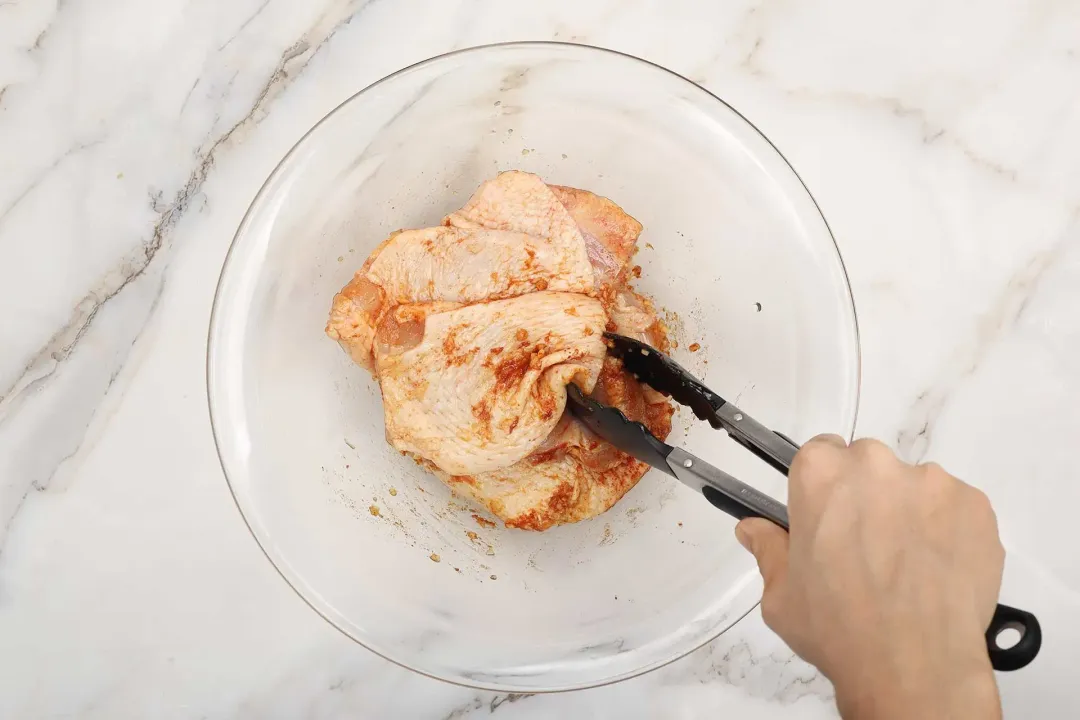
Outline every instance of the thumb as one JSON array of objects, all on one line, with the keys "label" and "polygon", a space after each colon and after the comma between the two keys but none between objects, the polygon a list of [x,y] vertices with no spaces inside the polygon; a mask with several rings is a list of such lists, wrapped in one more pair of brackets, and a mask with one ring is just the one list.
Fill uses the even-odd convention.
[{"label": "thumb", "polygon": [[761,518],[748,518],[739,522],[735,530],[737,539],[756,559],[765,584],[766,594],[772,587],[780,585],[787,573],[788,561],[789,535],[784,529],[769,521]]}]

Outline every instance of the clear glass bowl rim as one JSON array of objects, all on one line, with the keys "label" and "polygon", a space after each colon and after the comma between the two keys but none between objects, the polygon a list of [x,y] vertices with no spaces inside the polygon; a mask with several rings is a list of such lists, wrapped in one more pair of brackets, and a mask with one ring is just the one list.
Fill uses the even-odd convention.
[{"label": "clear glass bowl rim", "polygon": [[[305,132],[275,166],[251,201],[231,241],[216,284],[208,330],[206,365],[206,383],[211,429],[219,462],[231,495],[245,525],[266,558],[286,583],[305,603],[331,626],[370,652],[407,670],[432,679],[472,689],[509,693],[522,692],[520,686],[465,681],[461,678],[438,675],[410,665],[372,647],[341,628],[307,597],[285,574],[251,525],[226,469],[217,425],[214,420],[214,407],[210,377],[222,288],[241,234],[252,212],[288,161],[324,123],[350,103],[372,90],[413,70],[438,63],[448,58],[506,48],[568,48],[607,55],[651,67],[692,86],[732,112],[764,140],[790,170],[812,203],[828,234],[842,275],[847,298],[855,351],[855,377],[854,406],[850,428],[845,439],[851,442],[857,424],[861,395],[862,365],[861,341],[857,314],[849,276],[834,235],[816,199],[793,165],[773,142],[750,120],[735,108],[711,91],[686,77],[657,63],[622,51],[587,44],[555,41],[511,41],[473,46],[439,54],[406,66],[373,82],[342,101]],[[614,677],[572,686],[527,690],[529,694],[568,692],[609,685],[646,674],[683,658],[710,643],[737,624],[758,606],[759,601],[701,642],[679,654]]]}]

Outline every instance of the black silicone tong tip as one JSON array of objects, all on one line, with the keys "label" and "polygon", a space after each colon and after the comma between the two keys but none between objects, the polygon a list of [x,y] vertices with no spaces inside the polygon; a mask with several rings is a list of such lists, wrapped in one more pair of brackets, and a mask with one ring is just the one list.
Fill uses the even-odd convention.
[{"label": "black silicone tong tip", "polygon": [[711,390],[678,364],[659,351],[637,340],[616,334],[605,334],[611,354],[621,359],[625,369],[656,390],[669,396],[682,405],[690,408],[698,418],[709,422],[712,427],[725,430],[730,437],[782,474],[787,474],[799,446],[786,436],[764,426]]},{"label": "black silicone tong tip", "polygon": [[706,387],[690,373],[673,360],[643,342],[616,333],[605,333],[610,353],[622,360],[624,368],[655,390],[669,396],[681,405],[689,407],[698,419],[707,421],[715,428],[723,427],[716,413],[726,403],[724,399]]},{"label": "black silicone tong tip", "polygon": [[567,384],[568,407],[572,414],[595,434],[609,442],[618,449],[641,461],[671,474],[665,459],[673,449],[657,438],[641,423],[630,420],[619,409],[599,403],[586,395],[575,383]]}]

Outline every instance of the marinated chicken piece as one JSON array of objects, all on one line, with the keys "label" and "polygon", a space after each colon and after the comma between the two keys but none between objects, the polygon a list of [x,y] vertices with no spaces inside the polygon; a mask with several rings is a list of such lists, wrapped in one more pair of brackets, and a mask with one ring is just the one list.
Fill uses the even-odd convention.
[{"label": "marinated chicken piece", "polygon": [[370,371],[374,371],[374,361],[372,351],[375,335],[375,327],[384,310],[384,294],[381,288],[367,279],[361,271],[340,291],[334,297],[329,318],[325,330],[326,334],[340,345],[355,363]]},{"label": "marinated chicken piece", "polygon": [[605,356],[602,332],[610,328],[665,349],[667,336],[650,303],[625,285],[627,264],[642,226],[611,201],[583,190],[546,184],[533,174],[511,171],[483,184],[462,209],[446,217],[443,226],[395,233],[382,243],[335,299],[326,331],[361,365],[373,371],[382,388],[387,441],[415,458],[457,491],[474,499],[513,527],[536,530],[591,517],[609,509],[649,468],[594,436],[565,413],[565,385],[571,381],[649,427],[661,439],[671,430],[671,403],[624,372],[619,361]]},{"label": "marinated chicken piece", "polygon": [[455,227],[472,228],[480,227],[526,233],[530,235],[549,238],[560,247],[572,245],[583,249],[583,238],[574,220],[547,185],[536,175],[518,171],[507,171],[482,184],[469,200],[464,207],[444,219],[444,224]]},{"label": "marinated chicken piece", "polygon": [[559,241],[523,233],[481,228],[470,229],[436,227],[402,232],[386,243],[367,269],[366,277],[384,290],[385,301],[391,305],[438,301],[469,303],[506,298],[543,290],[577,293],[592,292],[594,275],[587,256],[578,240]]},{"label": "marinated chicken piece", "polygon": [[613,327],[611,329],[616,333],[642,341],[664,352],[669,350],[666,331],[657,316],[651,302],[628,287],[622,287],[602,294],[601,298]]},{"label": "marinated chicken piece", "polygon": [[[453,475],[436,471],[437,475],[458,492],[471,498],[502,519],[508,527],[532,530],[544,530],[556,525],[580,521],[605,512],[633,487],[650,468],[598,438],[566,414],[549,436],[534,453],[509,467],[473,475]],[[621,361],[608,356],[592,394],[598,401],[620,408],[629,418],[646,425],[655,436],[665,439],[670,432],[673,408],[667,399],[650,400],[653,390],[639,383],[622,368]]]},{"label": "marinated chicken piece", "polygon": [[538,176],[518,171],[508,171],[483,184],[463,208],[444,219],[444,224],[461,227],[485,227],[559,238],[566,242],[582,242],[599,282],[614,283],[619,279],[635,249],[642,226],[613,202],[590,192],[562,186],[547,186]]},{"label": "marinated chicken piece", "polygon": [[387,439],[395,448],[424,457],[451,475],[468,475],[510,466],[533,452],[556,427],[565,409],[567,383],[575,382],[587,392],[593,390],[607,351],[601,336],[606,318],[600,302],[579,294],[538,292],[508,299],[463,306],[414,319],[413,306],[398,306],[389,320],[396,327],[422,323],[418,344],[399,353],[387,343],[376,342],[376,369],[382,388]]},{"label": "marinated chicken piece", "polygon": [[642,230],[642,225],[610,200],[587,191],[573,188],[553,185],[549,186],[554,195],[567,210],[582,233],[589,259],[600,278],[609,282],[614,282],[621,278],[630,258],[635,252],[637,240]]},{"label": "marinated chicken piece", "polygon": [[535,463],[528,458],[508,468],[473,476],[448,476],[444,473],[436,473],[458,493],[469,497],[503,520],[506,526],[526,530],[542,531],[557,525],[575,522],[597,516],[607,510],[633,487],[648,470],[647,466],[625,455],[616,463],[601,471],[594,470],[585,465],[568,449],[549,458],[541,456]]},{"label": "marinated chicken piece", "polygon": [[478,228],[435,227],[394,233],[376,249],[350,283],[335,296],[326,332],[342,346],[356,363],[369,370],[373,369],[372,346],[376,328],[384,313],[397,305],[441,301],[468,303],[516,296],[541,290],[590,293],[594,285],[593,273],[580,238],[569,237],[557,242],[550,238]]}]

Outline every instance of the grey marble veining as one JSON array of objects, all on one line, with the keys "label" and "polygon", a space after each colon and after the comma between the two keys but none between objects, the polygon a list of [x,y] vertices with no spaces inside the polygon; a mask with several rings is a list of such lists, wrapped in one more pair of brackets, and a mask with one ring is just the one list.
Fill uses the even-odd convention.
[{"label": "grey marble veining", "polygon": [[481,693],[428,680],[378,658],[338,634],[295,597],[260,554],[232,505],[216,459],[207,421],[203,363],[212,292],[229,242],[248,204],[277,161],[312,124],[358,89],[402,66],[451,49],[510,39],[559,39],[608,46],[657,61],[711,89],[753,120],[784,152],[821,203],[847,264],[859,312],[864,368],[859,432],[888,439],[908,460],[935,459],[985,490],[994,501],[1010,556],[1002,599],[1039,611],[1048,643],[1029,670],[1000,678],[1008,717],[1068,717],[1080,712],[1070,679],[1080,657],[1080,569],[1070,528],[1080,494],[1071,449],[1080,430],[1080,314],[1080,6],[1073,2],[855,3],[554,2],[512,6],[490,0],[159,2],[0,1],[0,298],[8,311],[0,329],[0,709],[2,718],[318,718],[657,717],[833,718],[831,687],[751,616],[706,648],[642,678],[579,693],[524,696]]}]

